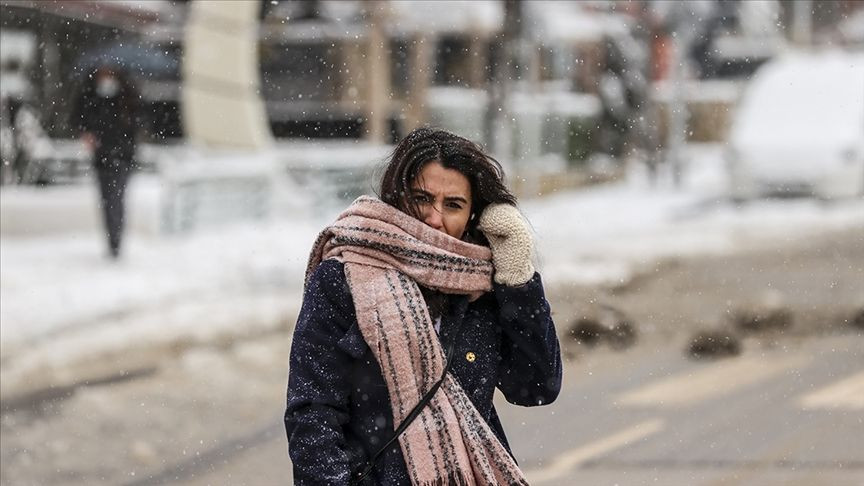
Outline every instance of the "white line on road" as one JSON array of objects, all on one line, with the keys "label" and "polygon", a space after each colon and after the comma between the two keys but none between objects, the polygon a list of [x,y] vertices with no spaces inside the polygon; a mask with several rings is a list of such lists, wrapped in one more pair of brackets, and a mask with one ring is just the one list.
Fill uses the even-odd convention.
[{"label": "white line on road", "polygon": [[619,431],[611,435],[588,444],[568,451],[554,458],[549,466],[541,469],[526,471],[528,482],[533,485],[551,481],[559,478],[579,464],[597,456],[604,454],[620,447],[628,445],[660,431],[665,426],[662,419],[652,419]]},{"label": "white line on road", "polygon": [[864,370],[858,373],[841,380],[815,391],[805,395],[799,399],[799,403],[806,409],[837,409],[864,410]]},{"label": "white line on road", "polygon": [[790,368],[803,366],[809,359],[804,356],[774,356],[770,357],[744,357],[711,365],[696,371],[687,371],[671,377],[659,380],[618,396],[613,404],[627,406],[686,406],[771,377]]}]

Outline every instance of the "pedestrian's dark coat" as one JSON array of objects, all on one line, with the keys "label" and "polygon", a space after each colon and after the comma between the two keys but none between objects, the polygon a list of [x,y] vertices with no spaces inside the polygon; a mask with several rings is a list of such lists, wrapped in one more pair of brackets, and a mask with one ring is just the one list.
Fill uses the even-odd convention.
[{"label": "pedestrian's dark coat", "polygon": [[116,73],[120,88],[116,95],[108,97],[101,97],[97,93],[94,79],[88,79],[76,101],[72,117],[73,124],[79,131],[92,133],[98,141],[94,162],[97,169],[101,169],[106,165],[117,165],[130,166],[133,162],[137,145],[136,134],[140,120],[139,94],[124,73]]},{"label": "pedestrian's dark coat", "polygon": [[[387,389],[379,366],[359,330],[351,294],[344,275],[343,264],[335,260],[324,260],[312,274],[306,288],[303,304],[294,333],[291,356],[285,422],[296,485],[348,484],[350,472],[358,470],[393,434],[393,417]],[[529,282],[519,288],[493,284],[493,290],[472,303],[465,296],[450,296],[449,310],[442,317],[439,335],[443,346],[455,339],[451,372],[505,447],[510,449],[493,404],[493,394],[496,386],[509,402],[526,407],[551,403],[559,393],[562,373],[559,345],[539,274],[535,274]],[[411,482],[397,441],[379,460],[373,474],[375,483],[383,485],[407,485]]]}]

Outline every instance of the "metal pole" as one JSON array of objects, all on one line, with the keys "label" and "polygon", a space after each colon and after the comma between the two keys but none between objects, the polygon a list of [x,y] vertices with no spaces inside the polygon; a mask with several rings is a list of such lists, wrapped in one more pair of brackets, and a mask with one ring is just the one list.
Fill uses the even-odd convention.
[{"label": "metal pole", "polygon": [[484,136],[487,147],[499,158],[507,159],[511,156],[509,140],[511,123],[508,114],[509,85],[514,76],[514,66],[516,62],[516,45],[521,29],[521,10],[522,6],[520,0],[503,0],[504,6],[504,26],[499,38],[497,59],[492,67],[494,75],[489,91],[489,98],[484,129]]},{"label": "metal pole", "polygon": [[385,29],[387,18],[387,2],[379,0],[371,3],[371,16],[367,47],[369,78],[367,98],[367,116],[366,139],[371,142],[378,144],[386,143],[389,131],[388,123],[389,119],[390,68],[389,49],[389,44]]},{"label": "metal pole", "polygon": [[687,121],[687,108],[685,99],[684,84],[686,80],[684,69],[686,55],[683,52],[683,42],[678,38],[672,38],[675,63],[671,72],[670,81],[672,85],[672,98],[670,102],[668,143],[673,183],[676,188],[681,186],[681,174],[683,163],[683,146],[686,140],[684,135]]},{"label": "metal pole", "polygon": [[810,44],[812,32],[812,0],[797,0],[792,2],[793,10],[793,23],[792,27],[793,41],[801,45],[805,45]]},{"label": "metal pole", "polygon": [[673,14],[673,35],[671,41],[673,46],[674,62],[670,74],[670,81],[672,85],[672,98],[669,105],[668,150],[672,173],[673,187],[680,188],[682,184],[682,175],[684,168],[684,157],[683,150],[686,143],[686,137],[689,114],[686,97],[686,90],[689,77],[689,66],[688,51],[694,35],[692,26],[686,24],[688,6],[684,2],[675,3]]}]

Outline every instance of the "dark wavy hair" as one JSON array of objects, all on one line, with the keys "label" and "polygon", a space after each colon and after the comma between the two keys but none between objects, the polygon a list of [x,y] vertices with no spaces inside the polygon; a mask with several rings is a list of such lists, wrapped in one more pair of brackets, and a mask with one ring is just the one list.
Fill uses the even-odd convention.
[{"label": "dark wavy hair", "polygon": [[504,183],[504,172],[499,162],[487,154],[476,144],[462,137],[443,130],[423,127],[413,130],[396,146],[390,157],[381,179],[379,196],[381,200],[419,219],[419,211],[417,205],[410,197],[412,184],[426,164],[433,161],[439,161],[444,168],[456,170],[465,176],[470,182],[472,213],[467,226],[467,240],[477,243],[487,244],[486,239],[477,228],[479,216],[488,205],[498,203],[516,204],[516,198],[507,188]]}]

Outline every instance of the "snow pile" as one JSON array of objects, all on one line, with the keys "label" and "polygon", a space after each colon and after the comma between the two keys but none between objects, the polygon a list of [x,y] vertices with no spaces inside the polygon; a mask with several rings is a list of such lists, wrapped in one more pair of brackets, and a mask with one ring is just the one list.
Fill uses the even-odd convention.
[{"label": "snow pile", "polygon": [[104,239],[96,233],[17,238],[2,237],[0,257],[3,263],[0,275],[0,349],[3,365],[2,393],[6,396],[57,386],[73,384],[82,379],[95,379],[154,365],[163,353],[194,343],[217,344],[288,328],[298,310],[307,255],[322,223],[298,216],[292,221],[272,221],[266,224],[225,226],[185,236],[151,237],[140,234],[129,235],[122,260],[110,263],[103,253]]}]

